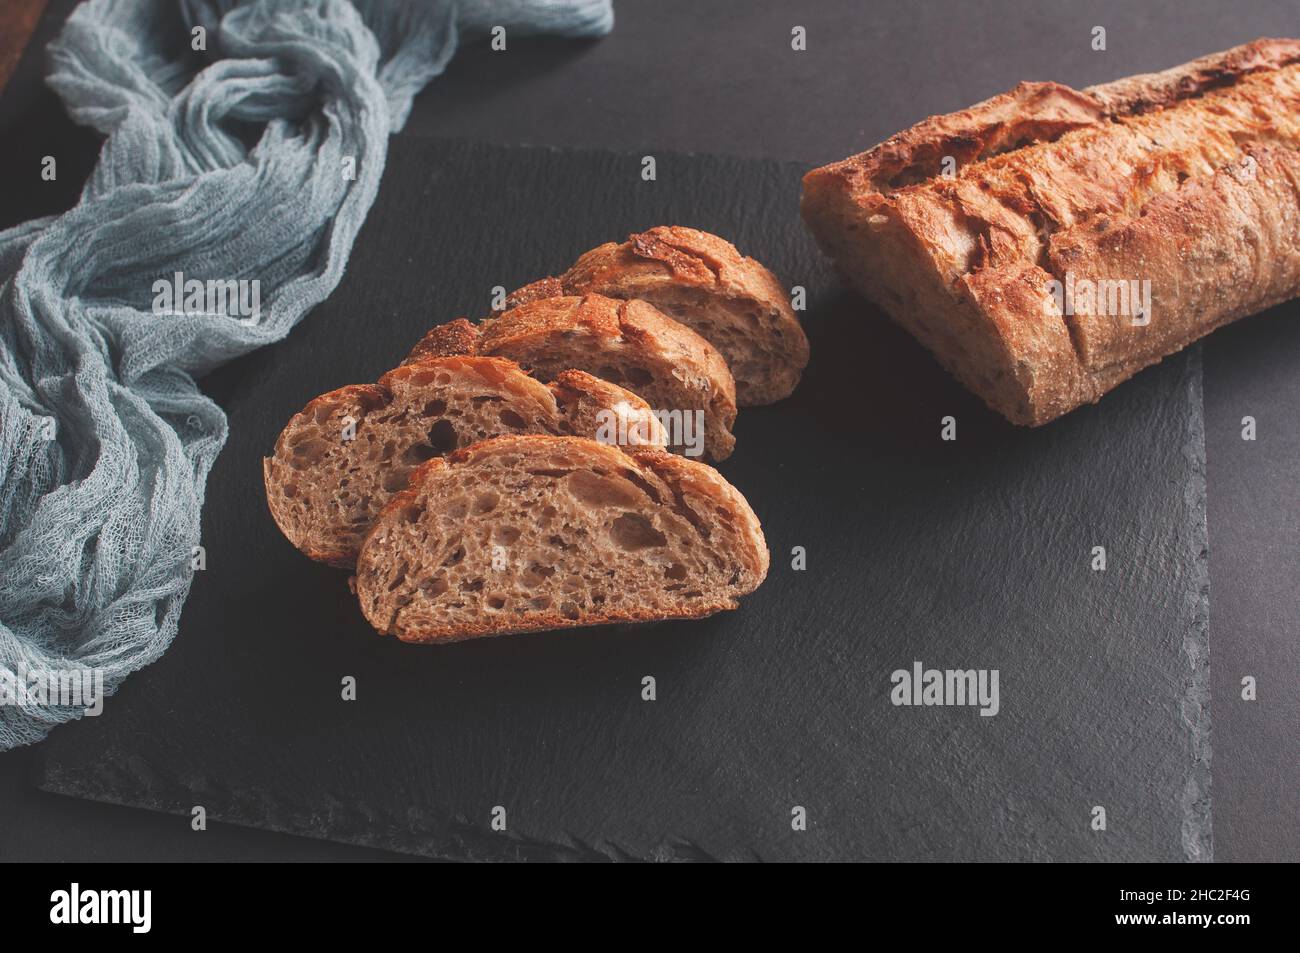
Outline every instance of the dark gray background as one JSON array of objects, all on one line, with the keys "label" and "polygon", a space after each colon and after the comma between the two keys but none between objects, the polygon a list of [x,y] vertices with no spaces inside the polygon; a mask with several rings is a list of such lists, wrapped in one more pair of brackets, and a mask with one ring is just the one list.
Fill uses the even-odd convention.
[{"label": "dark gray background", "polygon": [[[926,115],[960,108],[1025,79],[1055,79],[1077,86],[1168,66],[1263,35],[1300,35],[1294,2],[1218,3],[937,3],[623,2],[613,36],[597,42],[513,41],[506,56],[468,47],[417,102],[405,135],[463,136],[497,142],[699,151],[822,162],[862,149]],[[1300,462],[1300,325],[1292,308],[1218,332],[1204,346],[1209,502],[1215,856],[1220,861],[1300,858],[1296,740],[1300,562],[1295,476]],[[37,794],[28,787],[31,752],[0,755],[0,844],[7,859],[376,857],[372,852],[239,829],[215,828],[197,839],[182,820]],[[95,138],[70,126],[55,99],[38,86],[39,57],[28,53],[0,107],[0,172],[9,183],[31,180],[24,172],[48,153],[60,156],[61,182],[49,189],[12,189],[0,210],[3,225],[67,206],[75,196],[74,180],[94,163]],[[54,2],[34,42],[47,40],[72,4]],[[1260,702],[1241,702],[1238,683],[1245,674],[1260,678]],[[1238,435],[1243,414],[1259,418],[1261,440],[1245,444]],[[788,48],[793,24],[808,28],[809,50],[797,55]],[[1108,28],[1108,51],[1092,52],[1088,32],[1097,23]]]}]

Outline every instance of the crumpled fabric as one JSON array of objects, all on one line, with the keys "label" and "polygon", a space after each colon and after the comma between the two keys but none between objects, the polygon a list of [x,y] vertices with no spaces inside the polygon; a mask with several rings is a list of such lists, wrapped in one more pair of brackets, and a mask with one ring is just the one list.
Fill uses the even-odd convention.
[{"label": "crumpled fabric", "polygon": [[[589,37],[609,32],[614,18],[609,0],[492,0],[488,2],[368,0],[91,0],[76,9],[48,49],[49,81],[73,118],[108,137],[76,208],[0,232],[0,661],[0,682],[13,686],[39,672],[102,673],[105,695],[162,654],[173,638],[194,573],[206,476],[227,438],[226,415],[196,387],[194,378],[239,355],[281,339],[336,287],[383,173],[388,135],[404,125],[414,94],[444,69],[461,35],[504,26],[508,37],[537,32]],[[159,310],[155,282],[177,275],[202,281],[259,282],[257,314],[176,306]],[[79,705],[16,704],[0,690],[0,751],[39,740],[55,725],[83,715]]]}]

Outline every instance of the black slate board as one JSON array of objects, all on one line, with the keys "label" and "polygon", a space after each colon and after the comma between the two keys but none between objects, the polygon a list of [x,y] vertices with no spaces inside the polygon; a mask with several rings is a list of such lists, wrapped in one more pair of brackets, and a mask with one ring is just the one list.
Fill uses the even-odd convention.
[{"label": "black slate board", "polygon": [[[621,859],[1209,859],[1207,586],[1199,351],[1193,350],[1143,374],[1101,403],[1034,432],[1007,426],[947,378],[917,345],[840,286],[800,228],[797,165],[713,157],[658,155],[658,181],[642,182],[640,156],[395,139],[383,185],[340,289],[286,341],[226,367],[204,383],[230,412],[232,439],[213,471],[204,523],[209,566],[195,584],[176,643],[160,663],[132,678],[99,718],[56,730],[44,747],[43,789],[183,814],[202,804],[209,818],[442,857]],[[740,415],[737,454],[721,467],[761,516],[774,557],[769,581],[737,611],[705,621],[568,631],[421,649],[369,632],[339,573],[307,562],[277,535],[261,495],[259,460],[286,419],[317,392],[378,376],[434,321],[486,311],[491,291],[559,270],[586,247],[665,220],[718,231],[808,291],[813,363],[793,400]],[[1000,671],[1001,713],[981,718],[974,708],[891,706],[891,671],[925,666]],[[940,442],[940,417],[956,416],[959,440]],[[1092,546],[1107,547],[1108,571],[1090,570]],[[344,675],[358,679],[358,701],[339,700]],[[641,701],[642,676],[657,677],[658,700]],[[489,829],[493,807],[506,808],[507,832]],[[807,547],[807,571],[791,569],[793,546]],[[791,830],[793,807],[807,808],[808,830]],[[1092,830],[1093,806],[1106,808],[1107,830]]]}]

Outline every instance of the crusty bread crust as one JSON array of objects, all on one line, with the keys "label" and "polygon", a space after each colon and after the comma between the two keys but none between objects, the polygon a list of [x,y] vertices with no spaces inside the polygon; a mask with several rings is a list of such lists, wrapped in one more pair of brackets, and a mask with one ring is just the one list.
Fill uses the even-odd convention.
[{"label": "crusty bread crust", "polygon": [[[655,410],[703,410],[705,414],[704,450],[713,462],[727,458],[735,446],[731,430],[737,414],[735,382],[722,356],[703,337],[641,300],[617,300],[594,294],[578,296],[546,296],[520,304],[475,326],[463,318],[431,329],[412,351],[407,360],[458,354],[507,357],[546,381],[561,367],[571,367],[616,380],[649,400]],[[624,363],[655,372],[655,381],[629,379]]]},{"label": "crusty bread crust", "polygon": [[662,446],[667,438],[645,401],[627,390],[579,371],[564,371],[549,386],[534,380],[511,361],[492,357],[452,356],[420,360],[394,369],[371,385],[350,385],[315,398],[284,427],[271,456],[262,460],[268,509],[284,536],[310,559],[350,568],[374,518],[420,462],[478,439],[521,431],[596,437]]},{"label": "crusty bread crust", "polygon": [[1300,61],[1300,39],[1262,38],[1222,52],[1210,54],[1163,71],[1132,76],[1086,88],[1085,92],[1102,105],[1107,116],[1121,116],[1138,114],[1176,104],[1181,100],[1197,97],[1212,89],[1230,85],[1251,73],[1275,70]]},{"label": "crusty bread crust", "polygon": [[680,226],[660,226],[632,235],[623,243],[606,243],[584,254],[561,276],[543,279],[515,291],[507,300],[509,307],[560,295],[600,294],[612,298],[645,300],[703,336],[723,354],[735,379],[739,406],[766,404],[785,398],[794,390],[809,359],[808,340],[791,307],[788,293],[768,269],[742,254],[728,241],[707,232]]},{"label": "crusty bread crust", "polygon": [[479,341],[478,327],[463,317],[434,327],[421,339],[402,361],[403,365],[430,358],[470,355],[476,354]]},{"label": "crusty bread crust", "polygon": [[[742,495],[709,466],[651,448],[621,451],[589,440],[568,437],[506,436],[483,441],[423,465],[412,475],[410,486],[391,500],[370,532],[357,563],[356,591],[364,614],[377,631],[411,642],[444,643],[479,637],[609,623],[697,618],[737,607],[737,598],[754,590],[765,578],[770,559],[759,521]],[[548,508],[561,516],[561,524],[544,531],[565,532],[565,506],[580,515],[602,511],[636,517],[658,541],[653,548],[682,546],[676,534],[689,530],[691,555],[711,546],[711,581],[694,578],[684,571],[666,576],[650,557],[627,559],[617,545],[595,537],[579,548],[560,539],[557,550],[512,558],[528,569],[516,570],[494,565],[502,579],[455,580],[454,572],[479,560],[468,575],[483,574],[484,550],[517,517],[545,518],[540,503],[503,515],[501,511],[530,490],[529,481],[541,481]],[[554,605],[545,580],[569,578],[580,567],[591,567],[595,576],[638,597],[623,600],[593,599],[567,609]],[[582,476],[606,487],[611,499],[562,500],[564,482]],[[442,513],[443,508],[466,506],[460,498],[467,487],[480,495],[468,507],[468,515]],[[516,612],[508,602],[536,594],[546,597]],[[491,478],[497,473],[513,491],[499,495]],[[699,587],[695,593],[664,592],[669,582],[676,591]],[[671,548],[661,562],[684,556]],[[576,601],[592,594],[566,589]],[[490,591],[507,592],[492,606]],[[438,600],[453,592],[454,607]],[[520,571],[533,577],[521,583]]]},{"label": "crusty bread crust", "polygon": [[[815,237],[852,283],[922,341],[954,375],[1014,423],[1039,425],[1098,397],[1128,377],[1222,324],[1300,295],[1300,40],[1261,40],[1160,73],[1138,76],[1079,91],[1052,83],[1027,83],[967,110],[926,120],[860,155],[812,171],[805,176],[802,212]],[[1060,313],[1048,308],[1049,290],[1076,280],[1149,283],[1151,313],[1118,315],[1099,308]],[[945,156],[956,161],[956,175],[941,174]]]}]

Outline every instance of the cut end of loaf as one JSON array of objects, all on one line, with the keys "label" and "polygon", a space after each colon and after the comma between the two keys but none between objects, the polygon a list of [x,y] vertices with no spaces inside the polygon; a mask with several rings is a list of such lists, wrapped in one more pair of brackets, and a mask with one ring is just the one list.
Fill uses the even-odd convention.
[{"label": "cut end of loaf", "polygon": [[608,623],[701,617],[734,607],[765,578],[769,557],[757,518],[739,493],[709,467],[652,448],[625,452],[586,439],[525,436],[490,439],[420,468],[409,487],[389,504],[364,544],[357,566],[357,590],[365,616],[378,631],[412,642],[446,642],[484,636]]},{"label": "cut end of loaf", "polygon": [[387,502],[408,484],[411,473],[423,463],[482,439],[511,433],[570,434],[624,441],[630,446],[662,444],[665,435],[645,402],[626,390],[583,374],[569,373],[549,387],[533,379],[510,361],[480,357],[450,357],[417,361],[387,373],[378,384],[346,387],[317,398],[289,422],[263,466],[268,505],[280,530],[301,551],[316,560],[343,567],[353,565],[364,537]]}]

